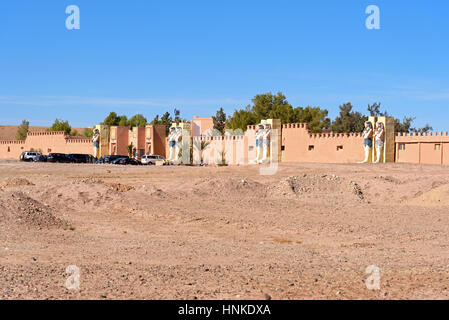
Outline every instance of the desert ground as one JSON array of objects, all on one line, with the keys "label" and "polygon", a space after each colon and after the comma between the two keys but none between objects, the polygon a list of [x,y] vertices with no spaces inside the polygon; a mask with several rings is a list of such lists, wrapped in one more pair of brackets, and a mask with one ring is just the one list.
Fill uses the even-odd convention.
[{"label": "desert ground", "polygon": [[[402,164],[280,164],[276,175],[260,175],[258,166],[200,167],[172,166],[130,166],[2,162],[0,166],[0,299],[449,299],[449,167]],[[365,270],[372,264],[380,269],[380,290],[368,290],[365,280],[370,276]],[[68,290],[66,267],[76,265],[80,271],[80,290]]]}]

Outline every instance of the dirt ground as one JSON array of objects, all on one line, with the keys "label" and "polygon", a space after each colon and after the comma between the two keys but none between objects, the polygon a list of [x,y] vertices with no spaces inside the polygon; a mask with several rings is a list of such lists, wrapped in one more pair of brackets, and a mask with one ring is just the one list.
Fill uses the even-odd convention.
[{"label": "dirt ground", "polygon": [[[0,299],[268,299],[427,299],[449,299],[449,167],[400,164],[373,165],[351,164],[281,164],[276,175],[260,176],[258,166],[219,167],[131,166],[24,163],[2,161],[0,165]],[[73,265],[80,269],[80,290],[66,289],[66,268]],[[368,290],[366,268],[372,264],[380,270],[380,290]]]}]

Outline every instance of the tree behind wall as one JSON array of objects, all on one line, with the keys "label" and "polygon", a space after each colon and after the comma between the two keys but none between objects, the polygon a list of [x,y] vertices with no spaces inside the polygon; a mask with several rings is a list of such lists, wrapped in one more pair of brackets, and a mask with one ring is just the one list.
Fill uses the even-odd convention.
[{"label": "tree behind wall", "polygon": [[64,121],[59,119],[56,119],[52,126],[46,130],[49,132],[63,131],[66,135],[71,135],[72,129],[68,121]]},{"label": "tree behind wall", "polygon": [[16,140],[22,140],[22,141],[26,140],[27,134],[29,130],[29,123],[27,120],[23,120],[20,126],[18,127],[16,135]]},{"label": "tree behind wall", "polygon": [[147,124],[147,119],[141,114],[136,114],[128,120],[128,125],[130,128],[137,127],[145,127]]},{"label": "tree behind wall", "polygon": [[363,116],[360,112],[356,112],[352,110],[353,106],[349,101],[348,103],[344,104],[339,107],[340,111],[339,116],[336,117],[331,126],[331,130],[336,133],[362,132],[364,128],[364,123],[369,120],[367,116]]},{"label": "tree behind wall", "polygon": [[[412,123],[417,118],[413,117],[409,117],[405,116],[402,121],[398,118],[394,118],[395,128],[395,132],[401,132],[405,133],[412,132],[419,132],[424,133],[434,130],[429,124],[422,128],[416,128],[412,127]],[[380,108],[381,104],[380,102],[376,102],[371,105],[368,105],[368,111],[371,116],[389,116],[389,113],[385,110],[384,112],[380,112]]]},{"label": "tree behind wall", "polygon": [[172,124],[172,118],[169,112],[165,112],[167,113],[164,113],[160,120],[158,115],[157,114],[151,123],[153,125],[165,125],[166,129],[166,135],[168,136],[171,124]]},{"label": "tree behind wall", "polygon": [[253,106],[248,105],[245,109],[235,110],[232,116],[227,120],[226,127],[234,130],[239,129],[246,131],[248,125],[254,125],[259,123],[263,119],[280,119],[282,124],[291,123],[307,123],[310,130],[315,133],[321,133],[323,129],[329,128],[331,120],[328,117],[328,111],[319,107],[314,107],[308,106],[304,108],[300,107],[293,108],[288,102],[283,94],[279,91],[275,96],[271,92],[257,95],[252,99]]},{"label": "tree behind wall", "polygon": [[83,136],[85,137],[92,138],[93,136],[93,130],[92,128],[88,128],[83,132]]},{"label": "tree behind wall", "polygon": [[223,108],[220,108],[216,113],[216,115],[212,117],[214,125],[213,128],[217,130],[224,136],[226,124],[226,114],[223,110]]},{"label": "tree behind wall", "polygon": [[112,126],[117,126],[119,122],[119,118],[115,112],[110,112],[109,114],[104,120],[101,124],[103,125]]}]

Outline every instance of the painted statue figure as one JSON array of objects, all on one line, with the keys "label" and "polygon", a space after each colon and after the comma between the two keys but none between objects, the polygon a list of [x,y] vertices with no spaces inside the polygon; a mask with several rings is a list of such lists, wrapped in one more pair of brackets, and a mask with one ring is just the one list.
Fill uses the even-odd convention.
[{"label": "painted statue figure", "polygon": [[383,148],[384,146],[385,132],[383,123],[377,121],[376,125],[376,129],[374,133],[375,143],[376,156],[375,163],[379,163],[381,161]]},{"label": "painted statue figure", "polygon": [[93,146],[93,156],[96,158],[98,158],[98,154],[100,143],[100,133],[98,129],[94,129],[94,133],[92,138]]},{"label": "painted statue figure", "polygon": [[363,163],[367,163],[369,160],[369,156],[373,145],[372,144],[373,130],[372,123],[368,121],[366,121],[365,124],[365,128],[362,134],[364,139],[364,143],[365,157],[364,161],[361,162]]},{"label": "painted statue figure", "polygon": [[262,159],[263,151],[263,141],[264,131],[264,127],[261,123],[260,125],[259,123],[258,128],[255,134],[256,142],[256,163],[260,163]]},{"label": "painted statue figure", "polygon": [[169,137],[169,156],[168,160],[172,162],[175,158],[175,156],[176,132],[174,127],[172,127],[170,128]]},{"label": "painted statue figure", "polygon": [[263,152],[262,163],[266,163],[270,162],[270,152],[271,132],[271,126],[270,124],[266,124],[263,136]]},{"label": "painted statue figure", "polygon": [[180,158],[179,154],[182,146],[182,131],[183,131],[181,127],[176,127],[175,136],[174,160],[175,162],[179,162]]}]

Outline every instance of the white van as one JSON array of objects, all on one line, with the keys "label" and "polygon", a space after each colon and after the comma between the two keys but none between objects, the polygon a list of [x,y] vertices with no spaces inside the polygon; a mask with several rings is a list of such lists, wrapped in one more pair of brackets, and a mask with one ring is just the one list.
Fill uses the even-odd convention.
[{"label": "white van", "polygon": [[166,159],[162,156],[158,155],[143,155],[141,158],[141,163],[144,165],[152,165],[156,164],[156,161],[164,161],[165,163]]}]

